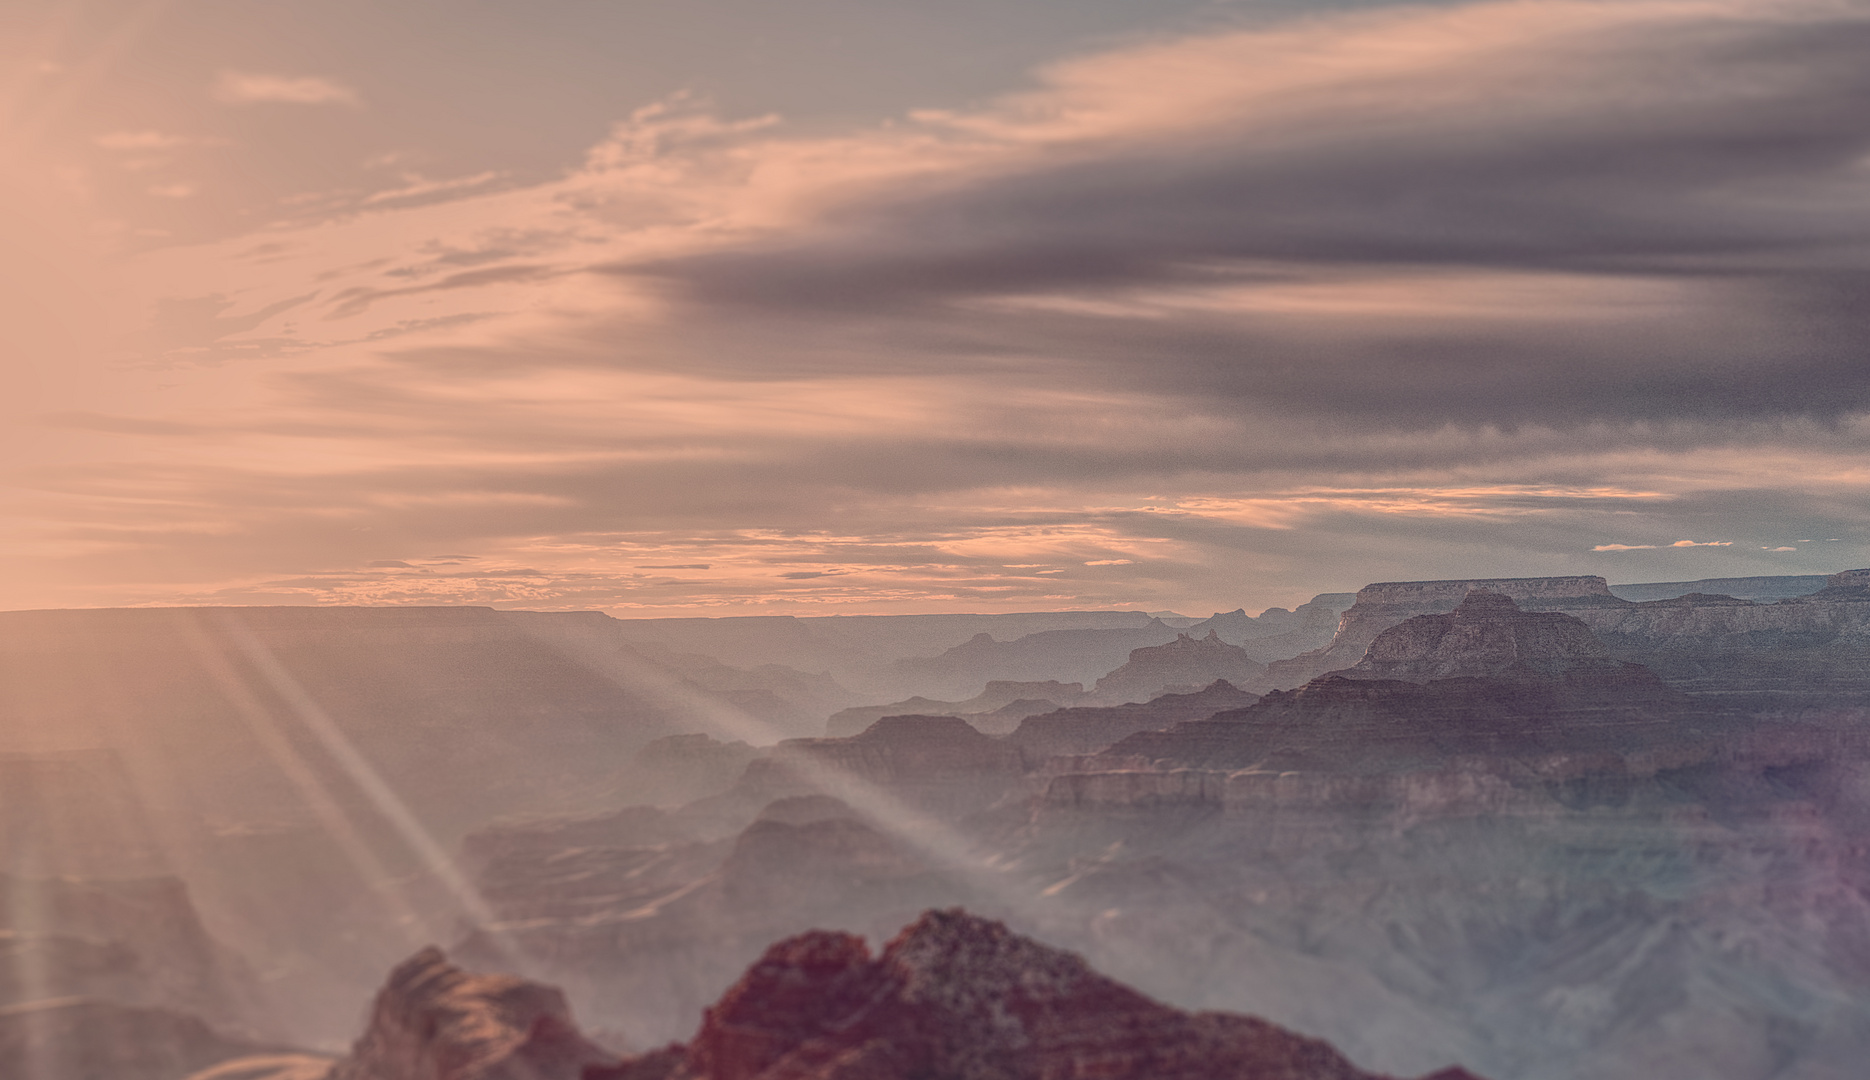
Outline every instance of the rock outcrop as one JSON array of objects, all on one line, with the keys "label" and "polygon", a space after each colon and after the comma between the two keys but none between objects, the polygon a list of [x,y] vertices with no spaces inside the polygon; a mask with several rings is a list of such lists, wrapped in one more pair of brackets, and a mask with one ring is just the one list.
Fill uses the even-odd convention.
[{"label": "rock outcrop", "polygon": [[1412,681],[1466,677],[1517,679],[1544,678],[1585,673],[1617,674],[1630,665],[1618,663],[1582,620],[1561,612],[1525,612],[1505,594],[1477,590],[1469,593],[1451,613],[1414,616],[1379,633],[1357,664],[1337,674],[1350,678],[1400,679]]},{"label": "rock outcrop", "polygon": [[1166,693],[1190,693],[1223,679],[1236,686],[1255,686],[1266,673],[1266,666],[1252,659],[1244,649],[1225,643],[1213,629],[1199,639],[1184,633],[1168,644],[1132,650],[1126,663],[1097,681],[1093,696],[1107,703],[1144,702]]},{"label": "rock outcrop", "polygon": [[[592,1080],[911,1080],[1040,1080],[1092,1076],[1105,1080],[1377,1080],[1328,1046],[1251,1017],[1209,1012],[1192,1014],[1169,1008],[1096,973],[1080,958],[1013,934],[1002,924],[954,910],[927,912],[873,956],[860,937],[819,930],[777,943],[711,1008],[692,1042],[590,1074]],[[1459,1080],[1469,1074],[1453,1068],[1437,1074],[1436,1080]]]},{"label": "rock outcrop", "polygon": [[451,964],[440,950],[429,947],[394,969],[374,1005],[366,1032],[331,1072],[328,1080],[580,1080],[587,1066],[613,1063],[617,1057],[586,1039],[576,1028],[562,994],[554,988],[512,976],[471,974]]},{"label": "rock outcrop", "polygon": [[1328,671],[1343,670],[1357,663],[1381,632],[1413,616],[1451,612],[1473,589],[1503,593],[1529,611],[1564,612],[1584,622],[1617,659],[1642,664],[1673,685],[1700,692],[1793,694],[1811,700],[1842,696],[1857,701],[1870,695],[1870,588],[1863,583],[1870,571],[1854,570],[1831,575],[1825,587],[1810,594],[1767,603],[1699,593],[1634,603],[1612,594],[1601,578],[1586,577],[1383,583],[1364,587],[1329,646],[1269,665],[1268,682],[1275,687],[1295,687]]},{"label": "rock outcrop", "polygon": [[1382,631],[1415,615],[1449,613],[1475,590],[1499,593],[1531,609],[1544,610],[1624,606],[1628,603],[1612,595],[1604,578],[1596,576],[1452,580],[1372,583],[1357,591],[1355,603],[1345,612],[1329,645],[1270,665],[1267,677],[1273,687],[1297,686],[1325,672],[1353,666]]},{"label": "rock outcrop", "polygon": [[1429,769],[1452,757],[1632,751],[1670,738],[1686,714],[1687,700],[1642,666],[1614,660],[1582,621],[1565,613],[1523,611],[1502,593],[1474,591],[1450,614],[1416,616],[1381,631],[1355,667],[1318,677],[1296,691],[1273,691],[1249,708],[1132,736],[1109,748],[1106,755],[1162,761],[1177,767],[1346,770]]}]

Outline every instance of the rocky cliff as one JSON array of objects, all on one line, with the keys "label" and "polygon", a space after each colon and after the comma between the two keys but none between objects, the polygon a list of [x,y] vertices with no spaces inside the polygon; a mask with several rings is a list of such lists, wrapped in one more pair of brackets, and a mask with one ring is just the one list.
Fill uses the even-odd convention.
[{"label": "rocky cliff", "polygon": [[1350,678],[1403,679],[1413,681],[1466,677],[1521,679],[1543,678],[1588,672],[1610,674],[1619,672],[1626,666],[1615,660],[1582,620],[1562,612],[1525,612],[1505,594],[1473,590],[1448,614],[1417,615],[1380,632],[1357,664],[1337,674]]},{"label": "rocky cliff", "polygon": [[[1094,972],[1080,958],[1013,934],[1004,925],[956,911],[928,912],[872,956],[862,940],[847,934],[816,932],[777,943],[711,1010],[688,1046],[666,1052],[653,1063],[670,1080],[908,1080],[938,1076],[955,1080],[1039,1080],[1061,1076],[1120,1080],[1375,1080],[1328,1046],[1248,1016],[1178,1012]],[[627,1065],[595,1077],[633,1080],[648,1070]],[[1443,1080],[1468,1076],[1453,1068],[1437,1075]]]},{"label": "rocky cliff", "polygon": [[613,1062],[616,1057],[584,1038],[574,1023],[562,994],[553,988],[516,977],[471,974],[451,964],[439,949],[422,950],[395,969],[375,1001],[365,1033],[331,1072],[328,1080],[581,1080],[586,1066]]},{"label": "rocky cliff", "polygon": [[1221,679],[1241,688],[1259,684],[1267,667],[1251,658],[1244,649],[1225,643],[1213,629],[1200,639],[1183,633],[1164,645],[1132,650],[1126,663],[1097,681],[1093,696],[1105,703],[1144,702],[1166,693],[1190,693]]},{"label": "rocky cliff", "polygon": [[1870,690],[1870,590],[1862,584],[1866,571],[1847,571],[1831,576],[1826,587],[1810,595],[1766,603],[1698,593],[1638,603],[1614,596],[1600,577],[1581,577],[1377,583],[1361,589],[1329,646],[1269,665],[1268,682],[1279,687],[1295,687],[1325,672],[1352,668],[1381,632],[1414,616],[1451,612],[1468,593],[1477,589],[1505,594],[1525,610],[1568,613],[1586,624],[1616,659],[1643,664],[1665,680],[1687,689],[1712,692],[1761,692],[1862,696]]}]

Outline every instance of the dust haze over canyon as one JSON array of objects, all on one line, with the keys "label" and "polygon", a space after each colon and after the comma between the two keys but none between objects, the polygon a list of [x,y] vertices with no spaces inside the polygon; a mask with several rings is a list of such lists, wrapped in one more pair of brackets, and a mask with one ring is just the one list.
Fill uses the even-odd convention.
[{"label": "dust haze over canyon", "polygon": [[0,26],[0,1080],[1861,1080],[1870,1052],[1870,95],[1870,0],[692,0],[688,3],[14,0]]},{"label": "dust haze over canyon", "polygon": [[1378,583],[1263,612],[1186,616],[1118,611],[888,617],[647,619],[465,607],[92,609],[1,613],[2,1066],[29,1078],[384,1080],[1046,1076],[1101,1060],[1111,1076],[1381,1076],[1821,1078],[1851,1075],[1870,1031],[1870,675],[1870,570],[1832,574],[1610,586],[1593,576]]}]

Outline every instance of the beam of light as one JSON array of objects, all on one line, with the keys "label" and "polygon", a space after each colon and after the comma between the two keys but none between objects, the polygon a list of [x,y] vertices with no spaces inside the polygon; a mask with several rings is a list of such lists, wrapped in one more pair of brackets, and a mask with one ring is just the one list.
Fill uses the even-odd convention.
[{"label": "beam of light", "polygon": [[[23,991],[22,1000],[26,1003],[45,1001],[52,997],[49,967],[49,950],[34,948],[45,940],[48,921],[44,901],[45,881],[35,873],[39,846],[30,838],[24,848],[16,853],[18,861],[9,860],[8,872],[3,880],[6,921],[14,935],[13,974]],[[56,1069],[48,1054],[53,1041],[36,1028],[52,1020],[44,1011],[22,1010],[24,1080],[59,1080]]]},{"label": "beam of light", "polygon": [[433,939],[435,929],[394,889],[385,887],[394,877],[370,847],[339,802],[282,731],[264,702],[254,693],[191,612],[184,611],[176,622],[185,642],[258,744],[294,787],[323,828],[371,892],[390,908],[392,920],[414,948]]},{"label": "beam of light", "polygon": [[496,920],[490,907],[463,875],[447,852],[326,712],[235,612],[217,612],[219,625],[242,654],[369,801],[474,923],[489,928],[489,940],[503,962],[520,971],[520,954],[507,939],[492,928]]},{"label": "beam of light", "polygon": [[[915,808],[877,784],[812,758],[808,753],[782,753],[783,766],[795,777],[827,794],[835,794],[882,831],[936,867],[952,871],[1011,910],[1032,914],[1034,897],[1010,878],[1010,868],[986,856],[950,825]],[[529,624],[523,630],[612,684],[693,717],[717,734],[758,746],[773,736],[769,726],[741,709],[706,694],[617,643],[605,643],[580,635],[551,633]]]}]

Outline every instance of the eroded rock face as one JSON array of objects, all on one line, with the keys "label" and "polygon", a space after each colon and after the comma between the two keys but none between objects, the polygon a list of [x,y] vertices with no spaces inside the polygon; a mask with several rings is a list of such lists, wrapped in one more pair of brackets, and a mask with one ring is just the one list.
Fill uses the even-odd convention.
[{"label": "eroded rock face", "polygon": [[1205,637],[1195,638],[1183,633],[1166,645],[1132,650],[1128,662],[1097,681],[1094,693],[1098,699],[1110,702],[1145,702],[1164,693],[1189,693],[1220,679],[1241,687],[1259,682],[1267,667],[1251,658],[1244,649],[1225,643],[1213,629]]},{"label": "eroded rock face", "polygon": [[1474,590],[1449,614],[1415,616],[1381,632],[1358,663],[1339,674],[1349,678],[1403,679],[1413,681],[1465,677],[1508,678],[1541,678],[1584,672],[1612,674],[1623,669],[1583,621],[1562,612],[1524,612],[1505,594]]},{"label": "eroded rock face", "polygon": [[1325,647],[1270,665],[1268,677],[1274,687],[1297,686],[1324,672],[1346,668],[1356,663],[1383,631],[1413,616],[1451,612],[1472,592],[1478,590],[1500,594],[1530,607],[1571,609],[1604,606],[1628,606],[1610,592],[1607,582],[1598,575],[1507,579],[1471,579],[1413,582],[1387,582],[1368,584],[1357,592],[1355,603],[1344,612],[1333,640]]},{"label": "eroded rock face", "polygon": [[[927,912],[873,957],[860,937],[818,930],[775,944],[713,1008],[692,1042],[647,1059],[593,1072],[594,1080],[630,1080],[655,1075],[681,1080],[1029,1080],[1070,1077],[1139,1080],[1377,1080],[1325,1044],[1254,1018],[1220,1013],[1186,1013],[1169,1008],[1093,971],[1082,959],[1014,934],[1001,924],[956,910]],[[1447,1069],[1436,1080],[1457,1080],[1467,1073]]]},{"label": "eroded rock face", "polygon": [[1860,700],[1870,689],[1870,569],[1833,574],[1825,588],[1809,595],[1767,603],[1696,593],[1640,603],[1619,599],[1596,577],[1383,583],[1366,586],[1345,614],[1330,645],[1270,665],[1267,680],[1274,687],[1296,687],[1321,674],[1354,666],[1383,631],[1415,616],[1450,612],[1475,588],[1505,594],[1526,611],[1563,612],[1583,621],[1618,660],[1640,663],[1674,685],[1699,691],[1796,693],[1807,698],[1847,695]]},{"label": "eroded rock face", "polygon": [[616,1057],[585,1039],[574,1024],[562,994],[557,989],[516,977],[471,974],[451,964],[440,950],[429,947],[395,968],[375,1003],[368,1028],[348,1056],[334,1067],[328,1080],[580,1080],[586,1066],[613,1063]]}]

